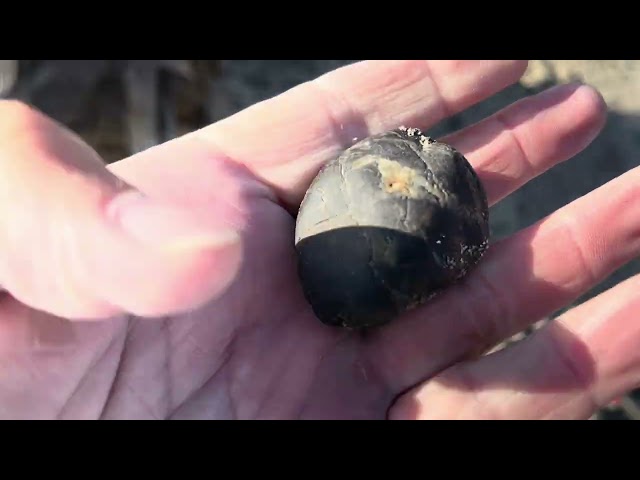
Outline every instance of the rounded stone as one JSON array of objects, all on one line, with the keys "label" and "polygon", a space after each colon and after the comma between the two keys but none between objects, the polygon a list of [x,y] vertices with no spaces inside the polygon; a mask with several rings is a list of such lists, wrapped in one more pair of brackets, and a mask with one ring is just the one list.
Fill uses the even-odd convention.
[{"label": "rounded stone", "polygon": [[314,179],[301,204],[296,221],[295,244],[298,257],[298,271],[304,294],[318,319],[325,324],[356,329],[384,325],[403,313],[425,303],[437,293],[460,280],[479,262],[487,248],[489,237],[489,214],[486,194],[474,170],[462,154],[450,146],[425,136],[418,129],[401,127],[360,141],[326,164]]}]

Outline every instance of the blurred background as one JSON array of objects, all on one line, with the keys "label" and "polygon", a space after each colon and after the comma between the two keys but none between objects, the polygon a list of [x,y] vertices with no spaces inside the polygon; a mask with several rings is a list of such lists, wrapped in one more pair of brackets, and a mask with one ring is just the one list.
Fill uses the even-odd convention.
[{"label": "blurred background", "polygon": [[[244,108],[353,61],[336,60],[14,60],[0,60],[0,98],[17,98],[33,105],[77,132],[110,163],[230,115]],[[437,137],[475,122],[519,99],[560,83],[581,79],[599,89],[610,107],[608,122],[602,134],[584,152],[536,179],[492,209],[493,236],[502,237],[528,225],[639,164],[640,140],[640,60],[532,60],[526,73],[519,83],[463,113],[441,123],[428,133]],[[640,391],[634,391],[616,401],[592,418],[600,419],[640,420]],[[640,259],[624,267],[575,303],[581,302],[626,278],[640,272]],[[510,341],[517,341],[531,332],[524,332]],[[549,319],[543,319],[535,328]]]}]

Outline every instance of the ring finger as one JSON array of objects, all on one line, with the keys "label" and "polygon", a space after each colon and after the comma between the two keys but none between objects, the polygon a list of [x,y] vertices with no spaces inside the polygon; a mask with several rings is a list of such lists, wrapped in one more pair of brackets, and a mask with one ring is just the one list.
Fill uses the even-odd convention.
[{"label": "ring finger", "polygon": [[564,314],[528,339],[513,346],[473,361],[457,364],[422,386],[403,396],[390,411],[392,419],[456,418],[475,419],[586,419],[614,399],[640,385],[640,356],[637,346],[640,341],[640,323],[638,319],[640,276],[636,276]]}]

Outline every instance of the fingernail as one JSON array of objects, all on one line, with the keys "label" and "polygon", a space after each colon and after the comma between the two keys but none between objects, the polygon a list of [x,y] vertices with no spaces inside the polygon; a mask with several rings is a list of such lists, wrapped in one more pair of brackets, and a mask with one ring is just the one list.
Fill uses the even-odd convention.
[{"label": "fingernail", "polygon": [[126,232],[135,239],[152,247],[166,251],[212,248],[221,248],[239,242],[240,238],[238,233],[230,229],[221,229],[207,225],[194,214],[183,209],[158,203],[135,191],[128,191],[120,194],[112,200],[107,209],[107,214]]}]

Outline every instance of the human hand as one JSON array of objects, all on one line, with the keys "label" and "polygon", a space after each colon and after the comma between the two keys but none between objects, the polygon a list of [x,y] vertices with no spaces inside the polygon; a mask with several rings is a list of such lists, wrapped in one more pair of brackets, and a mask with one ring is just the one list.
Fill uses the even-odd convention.
[{"label": "human hand", "polygon": [[[633,278],[561,317],[522,344],[484,357],[481,353],[576,298],[640,252],[640,170],[635,169],[524,230],[493,245],[479,266],[463,281],[423,307],[366,336],[323,326],[313,315],[299,288],[293,243],[294,213],[309,183],[322,164],[359,138],[403,125],[425,128],[494,94],[518,80],[527,66],[523,61],[387,61],[361,63],[342,68],[206,128],[106,167],[92,150],[59,125],[23,105],[10,101],[0,102],[1,249],[0,282],[7,290],[0,301],[0,418],[311,418],[315,419],[512,418],[583,418],[640,382],[640,323],[638,319],[640,278]],[[604,125],[606,106],[590,86],[561,86],[512,105],[496,115],[443,139],[459,149],[475,167],[493,205],[539,174],[583,150]]]}]

